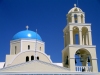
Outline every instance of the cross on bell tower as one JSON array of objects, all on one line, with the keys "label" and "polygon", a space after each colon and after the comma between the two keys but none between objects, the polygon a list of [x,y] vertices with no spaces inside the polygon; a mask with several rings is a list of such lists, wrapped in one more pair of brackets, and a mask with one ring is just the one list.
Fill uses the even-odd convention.
[{"label": "cross on bell tower", "polygon": [[74,4],[74,7],[70,10],[66,16],[67,16],[67,23],[85,23],[85,15],[83,11],[79,8],[75,5],[77,4]]},{"label": "cross on bell tower", "polygon": [[76,7],[76,4],[74,4],[74,7]]},{"label": "cross on bell tower", "polygon": [[98,72],[97,60],[96,51],[96,46],[92,44],[92,39],[91,28],[91,24],[89,23],[85,23],[85,15],[83,11],[78,7],[77,8],[76,4],[74,4],[74,7],[70,10],[66,16],[67,18],[67,25],[64,29],[63,31],[64,35],[64,49],[62,51],[62,58],[63,66],[69,68],[70,68],[71,71],[75,71],[77,66],[75,66],[76,63],[75,58],[76,60],[75,55],[75,54],[79,55],[80,58],[78,58],[83,60],[82,65],[82,66],[80,67],[85,66],[88,64],[86,63],[88,58],[90,59],[90,63],[92,67],[91,70],[91,71],[96,72]]}]

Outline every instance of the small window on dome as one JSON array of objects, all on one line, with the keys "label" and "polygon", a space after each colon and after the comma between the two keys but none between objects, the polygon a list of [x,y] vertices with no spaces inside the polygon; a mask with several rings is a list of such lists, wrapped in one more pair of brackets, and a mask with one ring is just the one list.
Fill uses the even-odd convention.
[{"label": "small window on dome", "polygon": [[28,50],[30,50],[30,45],[28,45]]}]

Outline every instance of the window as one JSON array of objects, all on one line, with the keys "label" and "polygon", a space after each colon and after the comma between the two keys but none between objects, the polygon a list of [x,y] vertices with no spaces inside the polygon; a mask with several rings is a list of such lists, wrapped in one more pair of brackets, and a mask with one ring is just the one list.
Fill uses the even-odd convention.
[{"label": "window", "polygon": [[31,56],[31,60],[34,60],[34,56]]},{"label": "window", "polygon": [[40,46],[40,50],[41,52],[41,48]]},{"label": "window", "polygon": [[15,45],[15,55],[17,51],[17,47]]},{"label": "window", "polygon": [[37,55],[37,60],[39,60],[39,57]]},{"label": "window", "polygon": [[28,50],[30,50],[30,45],[28,45]]},{"label": "window", "polygon": [[26,62],[30,61],[29,60],[29,57],[27,55],[26,57]]}]

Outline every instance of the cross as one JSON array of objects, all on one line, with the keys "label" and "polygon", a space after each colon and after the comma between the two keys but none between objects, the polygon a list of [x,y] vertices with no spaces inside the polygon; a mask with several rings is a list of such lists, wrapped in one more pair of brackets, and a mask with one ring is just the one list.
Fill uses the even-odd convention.
[{"label": "cross", "polygon": [[76,4],[74,4],[74,7],[76,7]]},{"label": "cross", "polygon": [[36,31],[37,33],[37,28]]},{"label": "cross", "polygon": [[29,26],[27,24],[26,28],[28,31]]}]

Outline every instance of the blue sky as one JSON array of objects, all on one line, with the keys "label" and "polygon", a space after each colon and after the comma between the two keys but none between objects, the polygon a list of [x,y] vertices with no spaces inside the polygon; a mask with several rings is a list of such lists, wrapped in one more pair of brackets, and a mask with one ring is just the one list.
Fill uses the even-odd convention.
[{"label": "blue sky", "polygon": [[[46,45],[46,53],[50,55],[53,62],[62,62],[62,54],[61,52],[64,47],[63,34],[63,29],[66,25],[67,23],[66,19],[66,15],[68,12],[74,5],[77,1],[78,0],[0,0],[0,51],[1,49],[0,56],[0,61],[5,61],[5,55],[10,53],[10,41],[14,35],[15,34],[18,32],[26,29],[25,26],[28,25],[29,25],[29,29],[35,31],[37,28],[38,30],[38,32],[42,38]],[[81,9],[85,12],[86,23],[91,23],[92,29],[92,33],[93,45],[95,45],[97,46],[96,51],[97,53],[98,63],[100,63],[100,35],[99,31],[100,25],[100,0],[79,0],[78,4]],[[100,67],[100,64],[99,65]],[[99,70],[100,72],[100,69]]]}]

